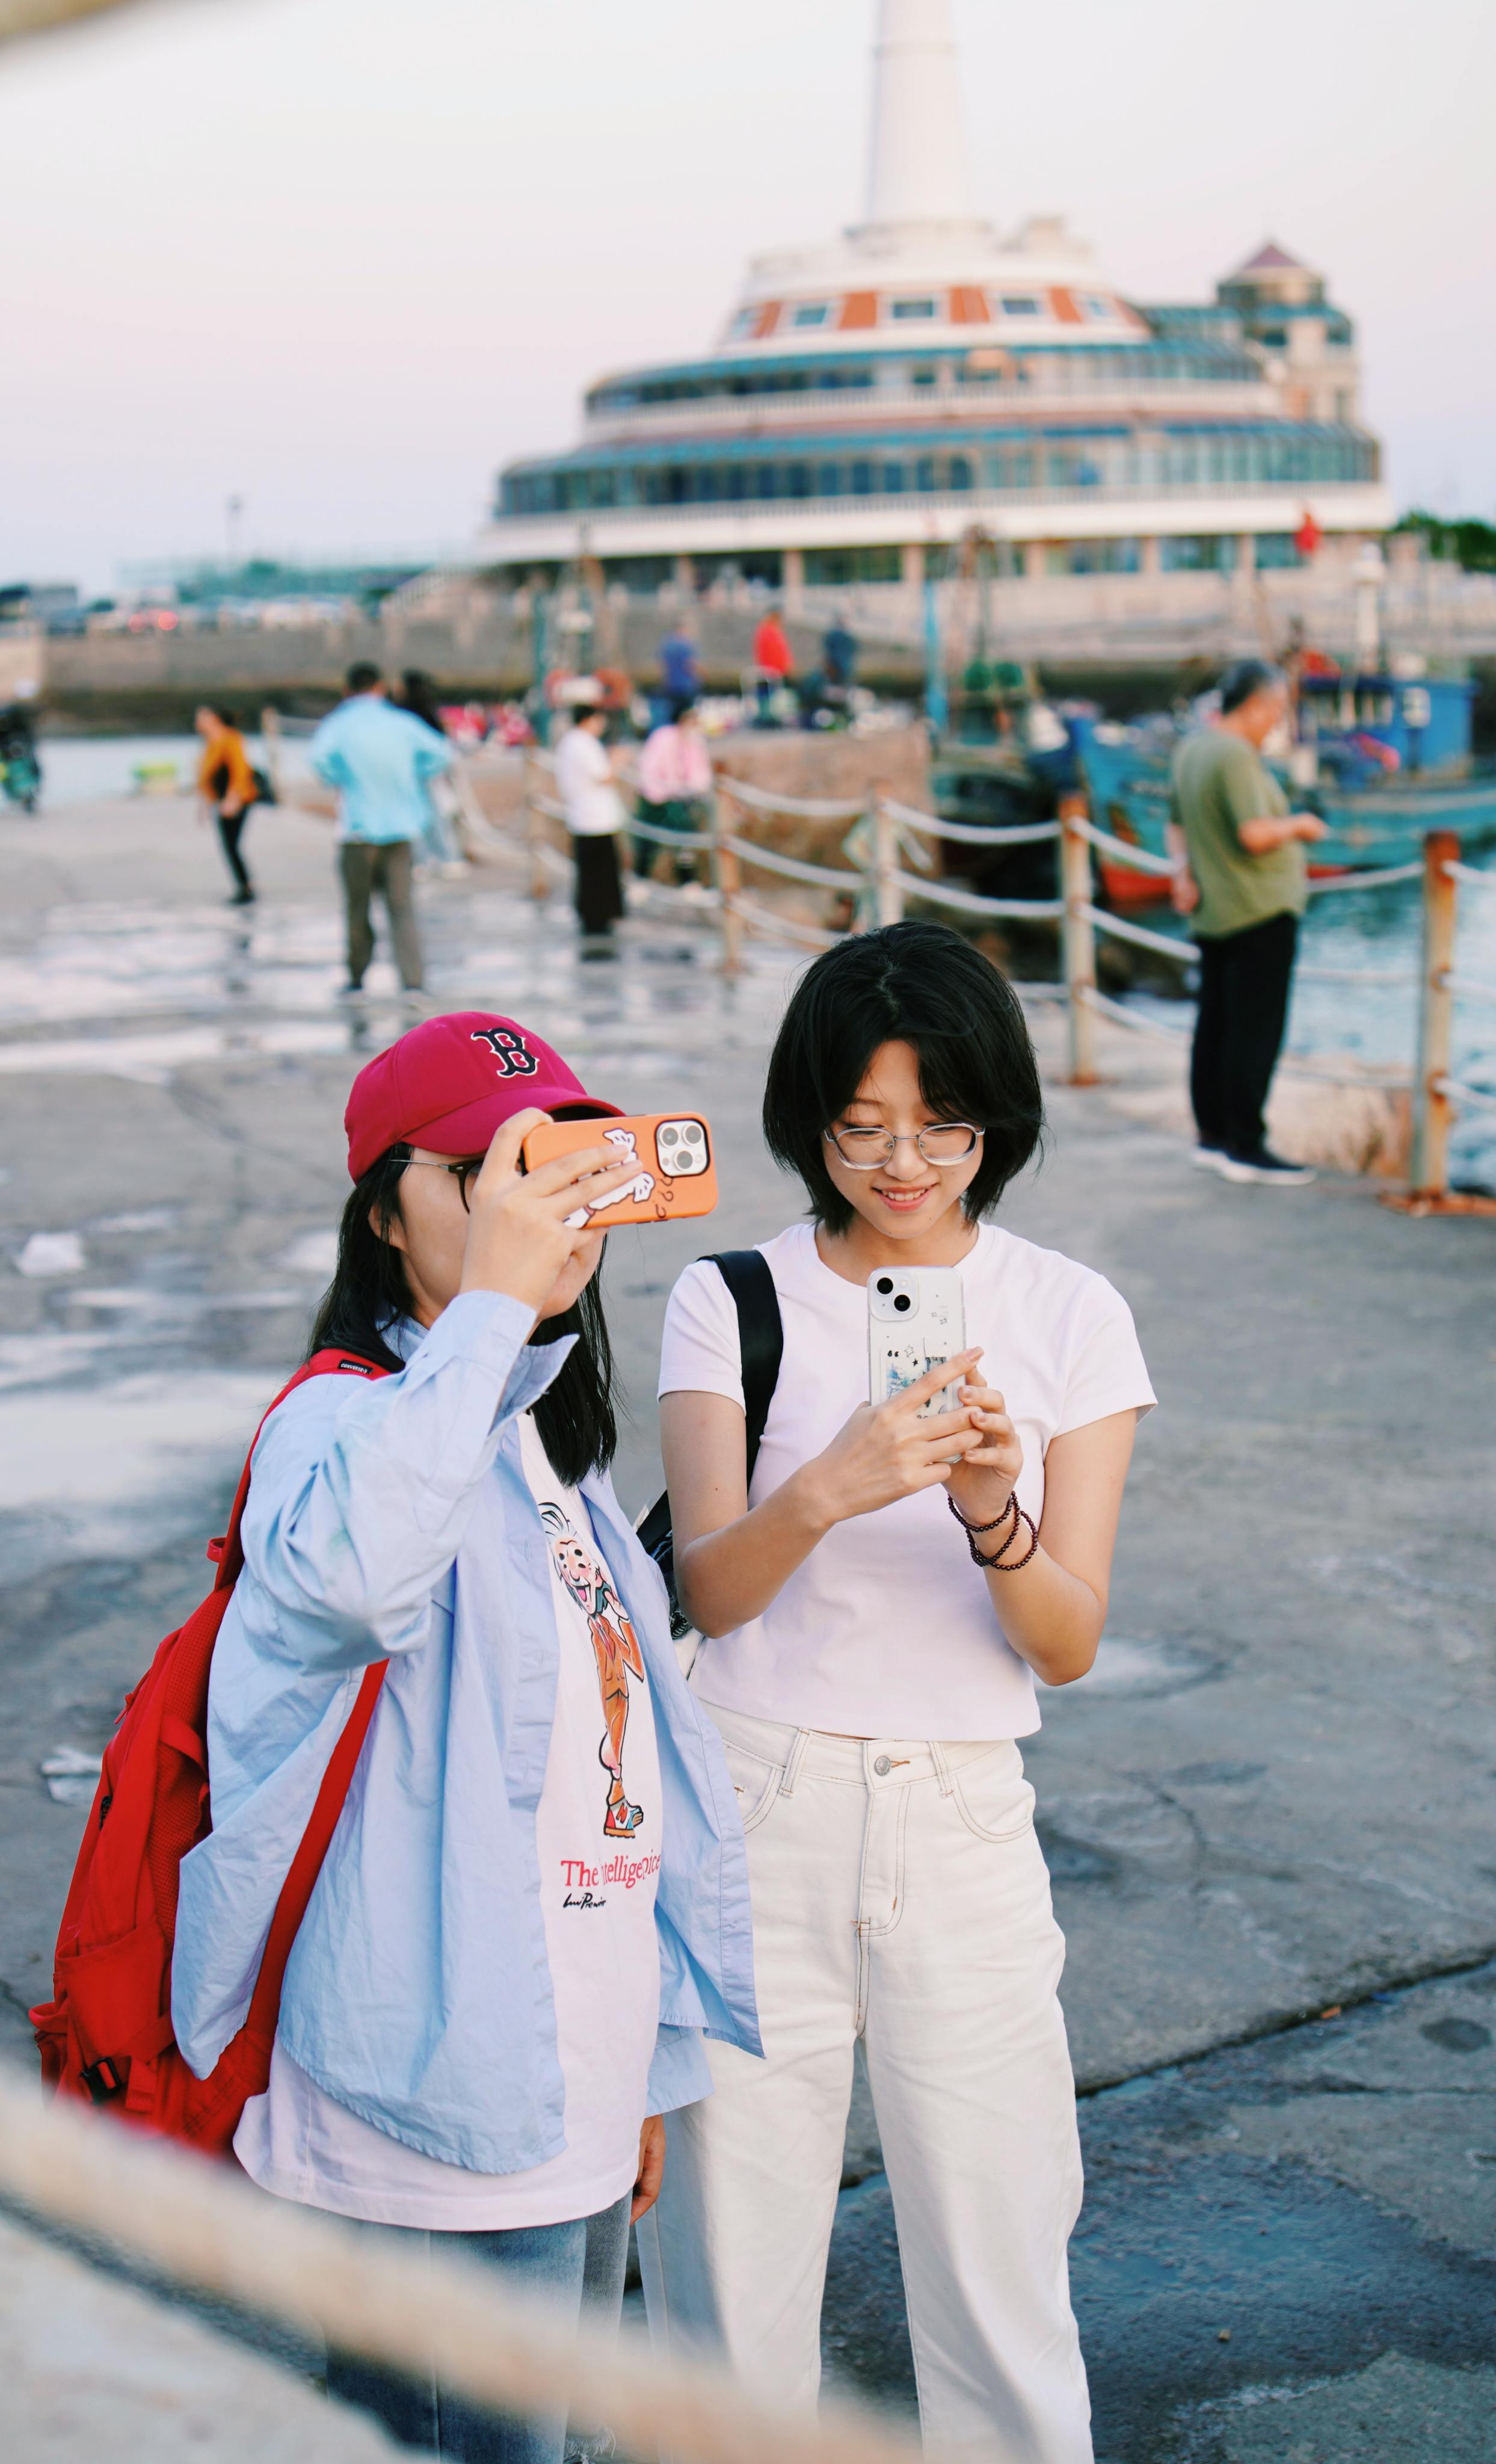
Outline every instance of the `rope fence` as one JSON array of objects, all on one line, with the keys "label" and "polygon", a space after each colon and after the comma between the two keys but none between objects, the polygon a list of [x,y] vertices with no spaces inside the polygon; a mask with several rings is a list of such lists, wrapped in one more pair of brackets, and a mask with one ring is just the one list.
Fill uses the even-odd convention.
[{"label": "rope fence", "polygon": [[[1067,1007],[1069,1083],[1089,1085],[1098,1079],[1097,1020],[1177,1044],[1189,1034],[1101,993],[1096,982],[1097,936],[1110,937],[1182,968],[1199,962],[1198,942],[1141,924],[1096,903],[1093,858],[1154,879],[1172,878],[1175,862],[1096,826],[1081,796],[1065,796],[1057,821],[991,826],[951,821],[872,789],[860,801],[793,797],[717,772],[705,832],[679,833],[634,822],[635,834],[659,844],[710,853],[715,897],[711,912],[722,933],[726,972],[739,969],[745,932],[820,950],[844,937],[832,927],[774,910],[742,894],[742,868],[854,899],[853,932],[899,921],[911,903],[957,916],[1058,926],[1064,980],[1052,992]],[[1421,1213],[1435,1210],[1447,1199],[1449,1133],[1459,1108],[1496,1109],[1496,1090],[1472,1086],[1453,1073],[1451,1018],[1456,1001],[1496,1006],[1496,986],[1455,970],[1456,904],[1460,891],[1496,891],[1496,876],[1463,863],[1454,832],[1430,831],[1420,860],[1309,882],[1309,896],[1343,895],[1422,882],[1422,951],[1419,969],[1304,966],[1301,979],[1340,989],[1374,987],[1417,991],[1417,1016],[1412,1068],[1335,1062],[1291,1051],[1282,1064],[1288,1074],[1325,1084],[1411,1093],[1413,1110],[1412,1192]],[[934,872],[937,846],[998,847],[1058,842],[1061,895],[1050,898],[989,896]],[[724,825],[724,798],[756,816],[851,825],[842,846],[848,864],[835,868],[781,852]],[[531,813],[542,820],[562,817],[555,799],[537,789],[528,798]],[[537,895],[550,888],[537,871]]]},{"label": "rope fence", "polygon": [[794,858],[747,841],[735,834],[722,832],[718,844],[734,852],[742,862],[786,878],[843,892],[856,892],[863,887],[864,875],[850,867],[832,869]]},{"label": "rope fence", "polygon": [[499,2272],[455,2255],[409,2255],[335,2217],[260,2193],[231,2168],[148,2137],[108,2116],[42,2097],[12,2071],[0,2074],[0,2188],[37,2216],[66,2222],[185,2285],[240,2304],[298,2333],[423,2378],[433,2371],[473,2403],[523,2416],[559,2411],[608,2430],[627,2454],[669,2454],[684,2464],[920,2464],[918,2443],[847,2400],[823,2402],[819,2420],[782,2409],[707,2362],[660,2361],[644,2337],[560,2319],[541,2299],[514,2288]]},{"label": "rope fence", "polygon": [[718,771],[715,781],[719,794],[725,792],[749,809],[774,815],[832,823],[856,821],[863,816],[866,806],[864,800],[821,800],[790,797],[778,792],[759,789],[725,771]]},{"label": "rope fence", "polygon": [[1059,899],[1038,900],[988,897],[944,882],[926,880],[895,869],[891,878],[903,893],[928,903],[946,906],[958,913],[1029,920],[1057,921],[1065,912]]},{"label": "rope fence", "polygon": [[936,838],[963,844],[981,845],[1008,845],[1058,840],[1062,831],[1058,820],[1030,825],[982,825],[957,822],[909,806],[893,799],[880,795],[875,799],[879,811],[904,826]]}]

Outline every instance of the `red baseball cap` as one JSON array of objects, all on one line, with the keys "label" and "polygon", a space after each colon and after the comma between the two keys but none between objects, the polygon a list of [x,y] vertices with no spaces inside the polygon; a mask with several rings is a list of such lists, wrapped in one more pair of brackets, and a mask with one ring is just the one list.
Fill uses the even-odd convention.
[{"label": "red baseball cap", "polygon": [[353,1083],[345,1112],[350,1176],[356,1180],[393,1144],[404,1141],[455,1156],[484,1153],[501,1123],[529,1108],[564,1116],[587,1113],[616,1116],[621,1109],[590,1095],[550,1045],[513,1019],[471,1011],[433,1017],[408,1031],[363,1069]]}]

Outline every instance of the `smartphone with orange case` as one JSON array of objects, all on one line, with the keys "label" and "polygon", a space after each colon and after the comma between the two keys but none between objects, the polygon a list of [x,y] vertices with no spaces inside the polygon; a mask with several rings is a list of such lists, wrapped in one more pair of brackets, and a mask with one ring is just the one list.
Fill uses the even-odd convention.
[{"label": "smartphone with orange case", "polygon": [[619,1186],[596,1207],[583,1207],[563,1220],[570,1226],[591,1220],[600,1229],[703,1216],[714,1210],[718,1195],[711,1131],[704,1117],[677,1112],[657,1115],[572,1119],[539,1124],[525,1136],[521,1151],[522,1167],[527,1171],[579,1150],[605,1144],[616,1148],[620,1160],[637,1160],[637,1177]]}]

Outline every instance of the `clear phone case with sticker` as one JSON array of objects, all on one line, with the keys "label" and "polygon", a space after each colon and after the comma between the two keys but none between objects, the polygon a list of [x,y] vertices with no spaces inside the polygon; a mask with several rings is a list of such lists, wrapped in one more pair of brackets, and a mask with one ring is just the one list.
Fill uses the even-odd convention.
[{"label": "clear phone case with sticker", "polygon": [[[869,1400],[875,1405],[886,1401],[965,1347],[962,1279],[956,1267],[911,1266],[879,1268],[868,1280],[869,1368]],[[959,1378],[921,1408],[924,1418],[955,1408],[958,1401]]]}]

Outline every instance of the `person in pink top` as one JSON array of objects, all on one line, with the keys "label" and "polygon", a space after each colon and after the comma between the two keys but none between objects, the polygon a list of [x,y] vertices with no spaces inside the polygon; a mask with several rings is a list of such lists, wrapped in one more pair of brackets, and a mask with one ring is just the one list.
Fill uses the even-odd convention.
[{"label": "person in pink top", "polygon": [[[675,721],[654,728],[642,747],[637,765],[639,799],[637,818],[652,827],[689,835],[703,830],[713,778],[711,762],[701,729],[698,710],[693,704],[682,710]],[[695,858],[684,849],[679,855],[661,849],[657,841],[640,836],[634,843],[635,870],[648,878],[660,864],[661,855],[673,880],[696,878]]]}]

